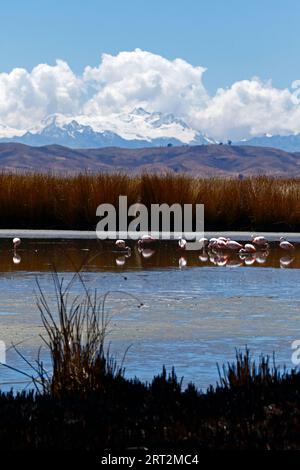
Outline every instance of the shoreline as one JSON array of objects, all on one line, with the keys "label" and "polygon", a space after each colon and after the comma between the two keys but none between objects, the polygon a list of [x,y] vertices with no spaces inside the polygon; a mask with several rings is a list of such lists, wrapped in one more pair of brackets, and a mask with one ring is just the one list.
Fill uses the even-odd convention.
[{"label": "shoreline", "polygon": [[[25,239],[67,239],[71,240],[76,239],[96,240],[98,239],[96,231],[66,230],[27,229],[0,229],[0,239],[19,237]],[[206,238],[223,236],[231,238],[239,241],[243,241],[251,238],[251,235],[262,236],[266,237],[270,241],[278,241],[281,236],[286,237],[293,242],[300,242],[300,232],[285,232],[247,231],[208,231],[203,233]],[[110,240],[114,240],[111,237]]]}]

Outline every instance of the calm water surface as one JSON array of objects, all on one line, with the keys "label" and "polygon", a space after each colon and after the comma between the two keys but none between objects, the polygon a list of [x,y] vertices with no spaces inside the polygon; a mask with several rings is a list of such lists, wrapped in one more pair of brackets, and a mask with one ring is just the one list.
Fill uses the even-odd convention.
[{"label": "calm water surface", "polygon": [[[36,359],[43,331],[38,310],[36,306],[37,278],[53,309],[55,304],[52,274],[54,265],[66,282],[71,280],[76,270],[80,270],[87,287],[91,289],[96,289],[100,296],[110,291],[105,307],[111,318],[111,349],[121,361],[126,348],[130,346],[125,362],[127,376],[148,380],[161,370],[163,364],[170,368],[174,365],[179,376],[184,376],[184,382],[192,381],[203,388],[216,383],[218,377],[216,364],[234,360],[235,348],[244,348],[247,344],[255,356],[276,353],[277,363],[291,367],[292,340],[300,339],[300,248],[289,255],[273,245],[269,254],[261,254],[243,259],[225,254],[209,256],[201,252],[180,252],[175,242],[162,242],[152,249],[139,253],[134,245],[130,257],[116,250],[112,242],[48,240],[32,240],[23,240],[17,257],[13,258],[10,241],[0,240],[0,340],[5,341],[7,348],[7,364],[28,373],[30,369],[10,345],[15,343],[23,355],[32,362]],[[27,379],[15,371],[0,366],[0,380],[3,391],[13,387],[18,390],[25,388]],[[75,280],[71,289],[72,295],[83,294],[81,283]],[[45,349],[43,353],[46,365],[50,367]]]}]

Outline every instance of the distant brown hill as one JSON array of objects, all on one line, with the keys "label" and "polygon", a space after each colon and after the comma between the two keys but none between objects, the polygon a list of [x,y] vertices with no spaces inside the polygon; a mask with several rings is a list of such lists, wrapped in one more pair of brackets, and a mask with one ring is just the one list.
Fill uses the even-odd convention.
[{"label": "distant brown hill", "polygon": [[144,172],[185,172],[204,177],[219,176],[236,176],[240,174],[245,176],[261,174],[277,176],[300,176],[300,153],[289,153],[278,149],[272,148],[250,146],[220,145],[185,146],[171,147],[158,147],[138,149],[129,149],[114,147],[95,149],[72,149],[56,145],[37,147],[32,147],[16,143],[0,143],[0,170],[56,171],[60,172],[99,171],[121,171],[137,173]]}]

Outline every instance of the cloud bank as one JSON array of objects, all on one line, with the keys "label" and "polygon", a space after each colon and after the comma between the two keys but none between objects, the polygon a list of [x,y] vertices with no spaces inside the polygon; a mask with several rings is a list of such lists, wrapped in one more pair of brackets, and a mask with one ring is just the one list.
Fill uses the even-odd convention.
[{"label": "cloud bank", "polygon": [[55,65],[39,64],[30,71],[22,68],[15,68],[9,73],[0,73],[0,124],[14,128],[27,130],[36,126],[50,114],[59,113],[69,116],[82,116],[93,119],[121,112],[126,112],[140,106],[149,111],[160,111],[166,113],[172,113],[182,118],[195,129],[217,139],[239,139],[267,133],[272,134],[287,134],[300,132],[300,82],[296,80],[290,89],[279,89],[274,87],[271,81],[263,81],[256,77],[246,80],[235,82],[230,88],[220,88],[213,97],[209,95],[201,80],[206,69],[201,66],[194,66],[182,59],[169,60],[159,55],[137,49],[129,52],[124,51],[116,55],[103,54],[97,67],[87,66],[81,75],[76,75],[65,61],[57,60]]}]

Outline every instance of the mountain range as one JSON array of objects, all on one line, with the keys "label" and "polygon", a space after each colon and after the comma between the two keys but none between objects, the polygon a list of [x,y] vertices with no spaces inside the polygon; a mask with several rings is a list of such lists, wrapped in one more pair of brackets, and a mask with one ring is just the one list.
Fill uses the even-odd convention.
[{"label": "mountain range", "polygon": [[115,147],[88,149],[73,149],[56,145],[33,147],[18,143],[0,143],[0,171],[50,171],[66,173],[88,172],[124,172],[133,174],[145,172],[157,172],[188,173],[203,177],[240,177],[254,175],[270,175],[278,177],[300,177],[300,153],[289,153],[278,149],[262,147],[211,144],[207,145],[182,145],[178,146],[134,149]]},{"label": "mountain range", "polygon": [[159,112],[151,113],[146,111],[142,108],[136,108],[129,113],[114,114],[108,118],[96,119],[92,117],[80,116],[71,119],[60,114],[50,115],[40,123],[40,125],[28,131],[16,130],[0,124],[0,142],[16,142],[34,146],[38,146],[55,144],[67,146],[73,148],[99,148],[111,146],[117,146],[127,148],[141,148],[145,147],[188,144],[195,145],[214,143],[214,140],[194,130],[183,121],[172,114],[164,114]]},{"label": "mountain range", "polygon": [[[109,147],[138,148],[187,145],[205,145],[219,143],[212,138],[195,130],[182,119],[172,114],[157,112],[149,112],[139,106],[128,113],[116,113],[107,117],[98,118],[82,115],[74,117],[67,117],[61,114],[54,114],[41,121],[39,125],[29,130],[15,129],[0,123],[0,142],[16,142],[34,146],[39,146],[56,144],[73,148],[98,148]],[[300,134],[283,136],[277,135],[258,136],[247,140],[235,141],[234,145],[252,145],[262,147],[272,147],[291,152],[300,152]]]},{"label": "mountain range", "polygon": [[300,152],[300,133],[296,134],[283,136],[279,135],[268,135],[256,137],[246,140],[237,142],[238,145],[249,145],[265,147],[271,147],[276,148],[290,152]]}]

